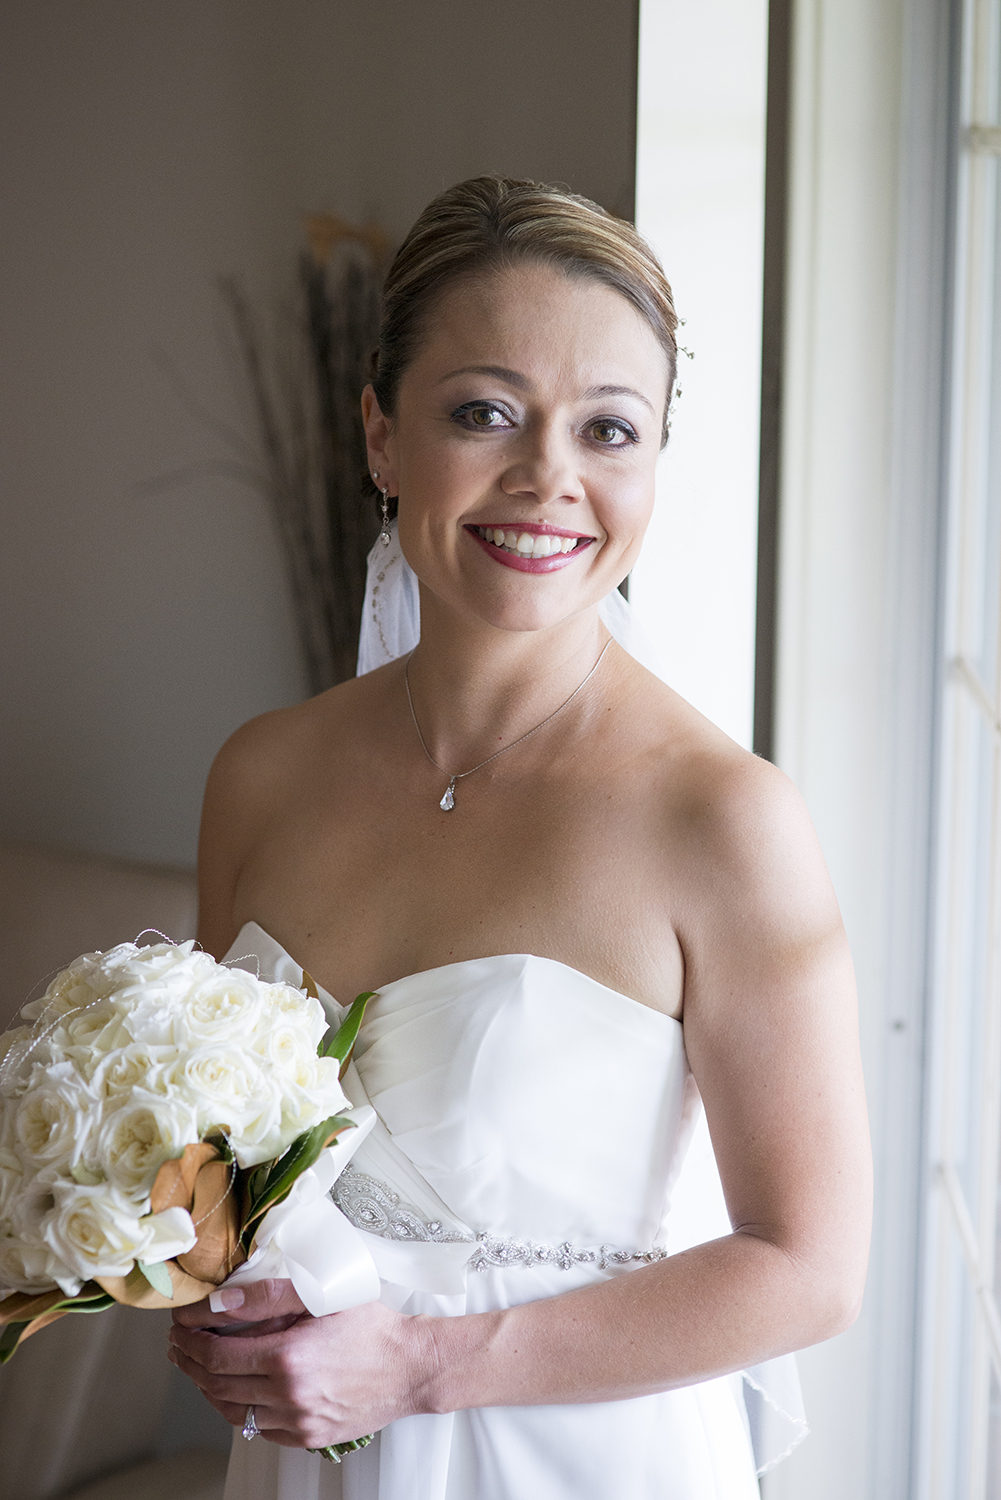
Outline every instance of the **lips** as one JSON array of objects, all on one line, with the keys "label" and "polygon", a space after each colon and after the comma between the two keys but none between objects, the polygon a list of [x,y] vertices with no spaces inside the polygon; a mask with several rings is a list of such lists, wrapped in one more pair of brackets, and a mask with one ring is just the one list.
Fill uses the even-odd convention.
[{"label": "lips", "polygon": [[584,534],[570,532],[540,523],[514,523],[503,526],[475,525],[465,526],[466,530],[494,559],[520,571],[549,572],[564,566],[589,547],[595,539]]}]

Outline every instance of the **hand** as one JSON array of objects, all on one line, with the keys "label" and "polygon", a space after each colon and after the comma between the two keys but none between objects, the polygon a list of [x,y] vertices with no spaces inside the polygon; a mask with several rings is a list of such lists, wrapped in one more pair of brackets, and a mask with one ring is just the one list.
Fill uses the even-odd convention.
[{"label": "hand", "polygon": [[193,1329],[209,1328],[230,1336],[259,1336],[283,1331],[308,1313],[289,1279],[265,1279],[243,1287],[225,1287],[212,1295],[215,1300],[222,1303],[225,1310],[217,1313],[211,1309],[209,1299],[177,1308],[173,1313],[173,1323],[177,1326]]},{"label": "hand", "polygon": [[[242,1428],[249,1406],[254,1405],[257,1426],[266,1439],[286,1447],[315,1448],[359,1438],[402,1416],[427,1409],[421,1398],[432,1364],[429,1319],[396,1314],[377,1302],[319,1319],[308,1315],[288,1281],[266,1281],[227,1291],[227,1301],[237,1289],[244,1293],[243,1303],[216,1314],[203,1302],[175,1310],[169,1358],[190,1377],[229,1424]],[[240,1337],[224,1337],[227,1328]]]}]

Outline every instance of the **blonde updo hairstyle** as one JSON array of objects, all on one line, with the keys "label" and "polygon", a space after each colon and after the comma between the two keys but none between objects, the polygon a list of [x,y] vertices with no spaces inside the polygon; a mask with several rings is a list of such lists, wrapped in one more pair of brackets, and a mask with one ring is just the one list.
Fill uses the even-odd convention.
[{"label": "blonde updo hairstyle", "polygon": [[[613,216],[588,199],[553,186],[489,175],[462,181],[434,199],[417,219],[392,262],[383,291],[379,347],[374,356],[373,388],[381,411],[392,418],[401,377],[416,355],[436,301],[455,284],[529,261],[551,266],[571,278],[591,278],[622,294],[644,318],[666,355],[668,381],[661,443],[667,441],[669,404],[677,371],[676,317],[671,289],[653,252],[631,224]],[[374,497],[379,493],[366,472],[367,489]]]}]

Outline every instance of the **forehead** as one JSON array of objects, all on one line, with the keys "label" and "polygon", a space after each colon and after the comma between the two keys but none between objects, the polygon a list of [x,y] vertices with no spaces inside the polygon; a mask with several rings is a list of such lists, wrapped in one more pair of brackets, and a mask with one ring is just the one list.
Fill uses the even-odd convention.
[{"label": "forehead", "polygon": [[465,280],[446,290],[429,310],[412,371],[416,379],[436,380],[449,370],[475,365],[494,365],[514,369],[541,381],[590,387],[601,384],[640,384],[653,398],[663,394],[667,376],[666,357],[649,324],[622,294],[588,275],[570,275],[550,266],[526,263]]}]

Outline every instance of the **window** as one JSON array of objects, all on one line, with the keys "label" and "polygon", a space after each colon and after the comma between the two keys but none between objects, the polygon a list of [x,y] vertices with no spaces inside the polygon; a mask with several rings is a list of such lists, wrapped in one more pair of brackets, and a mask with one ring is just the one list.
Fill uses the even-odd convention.
[{"label": "window", "polygon": [[951,407],[948,416],[950,459],[947,502],[934,943],[927,1119],[930,1189],[925,1260],[924,1325],[918,1449],[919,1495],[925,1500],[988,1500],[1001,1494],[1001,1258],[998,1241],[1001,1224],[1001,641],[1001,213],[998,188],[1001,135],[998,110],[1001,10],[1000,0],[965,0],[962,22],[959,153],[955,221]]}]

